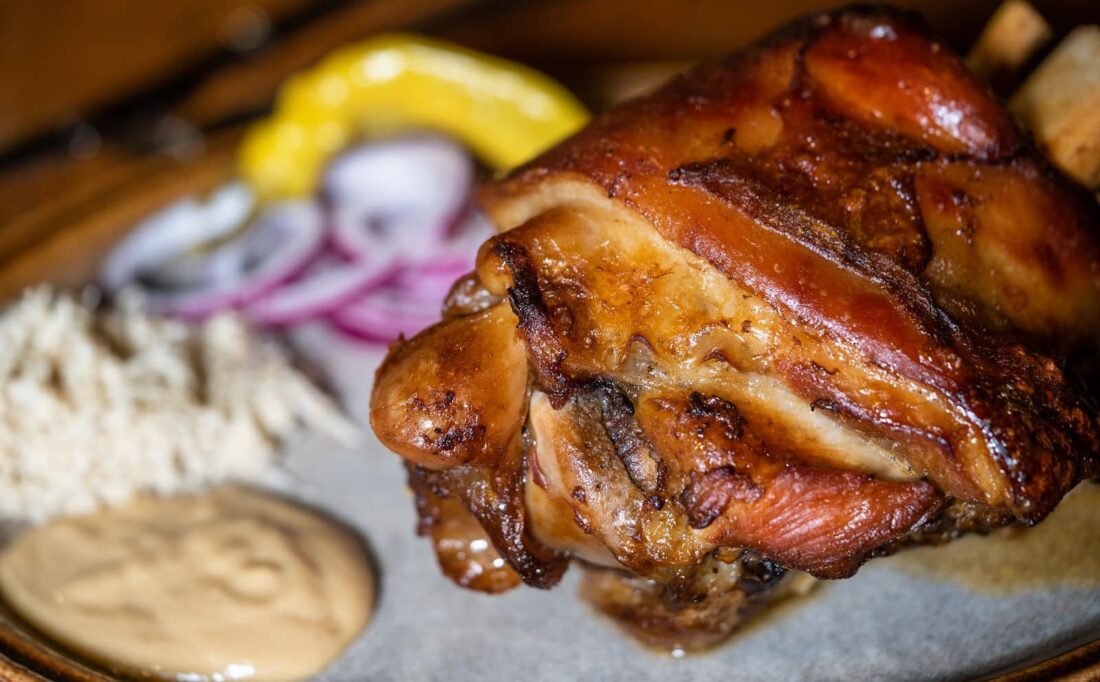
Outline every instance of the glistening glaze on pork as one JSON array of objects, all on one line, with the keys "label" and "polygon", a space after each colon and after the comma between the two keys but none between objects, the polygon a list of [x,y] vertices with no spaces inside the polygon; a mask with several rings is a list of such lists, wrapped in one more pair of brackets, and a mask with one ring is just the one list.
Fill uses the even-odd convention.
[{"label": "glistening glaze on pork", "polygon": [[[411,462],[411,482],[422,500],[457,499],[463,506],[428,515],[434,538],[442,517],[472,513],[510,569],[530,585],[552,586],[571,557],[630,572],[656,585],[664,606],[716,599],[715,583],[700,578],[719,555],[731,566],[720,583],[746,590],[749,558],[827,578],[849,577],[867,558],[904,546],[1013,522],[1036,524],[1081,480],[1097,475],[1100,450],[1097,416],[1086,395],[1097,379],[1090,361],[1100,347],[1100,220],[1095,202],[1052,169],[980,83],[912,17],[884,9],[852,9],[806,19],[720,64],[703,67],[644,98],[614,109],[545,155],[484,189],[483,204],[501,231],[481,248],[476,273],[457,286],[442,323],[395,347],[377,374],[371,422],[382,441]],[[473,581],[470,565],[440,554],[446,571],[465,584],[495,591],[511,584],[505,575]],[[728,605],[697,610],[721,621],[742,610]],[[661,616],[660,623],[700,622]]]}]

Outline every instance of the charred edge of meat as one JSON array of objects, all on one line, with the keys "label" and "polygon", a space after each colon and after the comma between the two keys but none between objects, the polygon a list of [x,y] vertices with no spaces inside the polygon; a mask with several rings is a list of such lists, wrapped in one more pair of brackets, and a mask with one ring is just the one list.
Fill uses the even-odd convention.
[{"label": "charred edge of meat", "polygon": [[[410,487],[415,491],[426,489],[439,498],[457,498],[476,518],[499,553],[529,586],[546,589],[555,586],[568,566],[568,556],[545,546],[531,535],[528,526],[522,492],[524,474],[522,463],[505,458],[496,470],[461,466],[442,471],[433,471],[411,463],[406,463]],[[430,528],[430,520],[427,526],[422,518],[420,529]]]},{"label": "charred edge of meat", "polygon": [[[1020,520],[1035,523],[1052,510],[1073,481],[1082,452],[1095,452],[1100,446],[1094,421],[1082,415],[1078,400],[1052,362],[1003,335],[995,335],[998,344],[973,332],[967,333],[945,315],[915,275],[886,257],[854,247],[844,232],[798,208],[783,202],[774,191],[746,177],[727,159],[676,168],[674,182],[688,187],[698,186],[745,209],[772,229],[787,234],[825,258],[835,258],[891,292],[911,309],[913,320],[924,320],[925,331],[947,354],[939,361],[973,368],[957,380],[947,381],[933,369],[924,368],[913,377],[942,391],[949,400],[970,412],[973,423],[985,431],[993,456],[1009,484],[1009,503]],[[1013,382],[1004,382],[1005,375],[1021,378]],[[1080,442],[1075,442],[1072,434],[1081,434]],[[1014,453],[1028,453],[1028,457],[1017,457]]]},{"label": "charred edge of meat", "polygon": [[[416,508],[419,520],[417,534],[431,539],[438,563],[443,574],[462,587],[490,594],[496,594],[512,589],[522,582],[520,576],[501,556],[490,542],[487,548],[475,548],[475,542],[488,542],[487,535],[475,517],[456,498],[439,498],[422,484],[414,490]],[[410,484],[417,483],[410,479]]]},{"label": "charred edge of meat", "polygon": [[983,349],[983,358],[997,371],[983,373],[983,377],[968,387],[966,402],[989,413],[979,415],[987,427],[987,437],[995,446],[994,458],[1009,482],[1010,507],[1017,518],[1031,526],[1051,512],[1075,481],[1089,476],[1099,460],[1088,455],[1100,451],[1100,427],[1096,413],[1080,400],[1055,362],[1047,358],[1037,356],[1019,343],[993,343],[990,339]]},{"label": "charred edge of meat", "polygon": [[701,474],[696,472],[689,473],[689,482],[681,494],[679,501],[686,511],[689,524],[692,528],[701,529],[708,527],[712,522],[724,513],[731,503],[735,501],[749,503],[757,501],[763,494],[763,490],[753,482],[750,476],[739,472],[731,465],[725,465]]},{"label": "charred edge of meat", "polygon": [[574,383],[561,368],[568,355],[559,339],[541,291],[536,272],[526,248],[502,238],[495,246],[496,254],[509,270],[512,276],[512,285],[508,290],[509,303],[519,320],[519,328],[523,333],[541,389],[546,392],[553,407],[558,410],[564,405],[575,391]]},{"label": "charred edge of meat", "polygon": [[741,587],[750,593],[754,593],[770,589],[787,574],[787,569],[778,563],[750,550],[744,550],[740,558],[742,572]]},{"label": "charred edge of meat", "polygon": [[[754,502],[762,496],[763,490],[755,484],[749,475],[736,469],[733,465],[723,465],[704,473],[694,472],[689,473],[687,484],[679,496],[679,501],[687,513],[689,525],[696,529],[706,528],[734,502]],[[744,434],[746,422],[735,405],[721,397],[693,392],[688,397],[687,415],[705,420],[699,427],[702,431],[704,423],[714,423],[722,429],[722,438],[727,442],[739,441]]]},{"label": "charred edge of meat", "polygon": [[888,556],[901,550],[924,545],[942,545],[972,533],[983,535],[1002,527],[1019,524],[1009,511],[970,502],[955,500],[946,506],[934,516],[910,531],[875,549],[868,558]]},{"label": "charred edge of meat", "polygon": [[712,418],[724,427],[725,431],[723,435],[726,440],[732,441],[739,440],[742,436],[746,422],[735,405],[729,401],[714,395],[704,395],[694,390],[689,397],[688,414],[694,416]]},{"label": "charred edge of meat", "polygon": [[650,505],[659,510],[665,502],[657,493],[663,489],[667,472],[665,465],[634,418],[634,407],[629,397],[612,383],[604,381],[594,388],[600,400],[605,430],[632,482],[641,490],[650,494]]},{"label": "charred edge of meat", "polygon": [[[423,433],[418,436],[418,445],[428,452],[445,456],[453,452],[456,448],[471,443],[477,443],[484,440],[488,427],[478,421],[479,415],[467,415],[462,423],[452,425],[447,430],[437,427],[430,433]],[[452,414],[449,410],[457,394],[451,390],[445,390],[438,399],[426,401],[415,395],[409,402],[409,410],[429,418],[439,416],[446,417]]]},{"label": "charred edge of meat", "polygon": [[440,511],[431,493],[421,480],[416,465],[405,461],[406,477],[409,488],[413,493],[415,507],[417,514],[416,534],[421,537],[426,537],[430,536],[432,529],[440,520]]},{"label": "charred edge of meat", "polygon": [[692,651],[706,650],[726,640],[754,614],[767,605],[790,595],[791,575],[776,564],[742,552],[739,558],[725,559],[712,554],[675,580],[668,583],[645,578],[616,569],[585,566],[581,586],[581,598],[646,645],[662,649],[677,648]]}]

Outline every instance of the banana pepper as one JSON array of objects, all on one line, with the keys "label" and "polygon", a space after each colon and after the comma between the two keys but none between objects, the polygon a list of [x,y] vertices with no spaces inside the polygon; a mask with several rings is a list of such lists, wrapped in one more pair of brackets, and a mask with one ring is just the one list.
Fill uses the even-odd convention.
[{"label": "banana pepper", "polygon": [[417,36],[390,33],[341,49],[312,68],[290,79],[277,96],[273,114],[250,128],[240,149],[239,170],[264,199],[298,196],[311,192],[326,160],[359,137],[383,134],[405,129],[430,129],[447,133],[464,142],[484,162],[498,171],[517,166],[581,127],[589,117],[585,109],[566,89],[544,75],[516,63]]}]

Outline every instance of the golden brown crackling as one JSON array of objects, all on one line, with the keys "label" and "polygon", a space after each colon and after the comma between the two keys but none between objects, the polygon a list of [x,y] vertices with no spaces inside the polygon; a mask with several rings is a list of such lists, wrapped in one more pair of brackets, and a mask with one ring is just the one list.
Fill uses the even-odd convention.
[{"label": "golden brown crackling", "polygon": [[963,319],[977,319],[983,326],[1000,331],[1019,330],[1042,342],[1038,344],[1065,356],[1078,351],[1094,354],[1100,333],[1100,266],[1095,256],[1100,249],[1100,208],[1094,203],[1081,203],[1076,191],[1036,159],[1024,157],[1001,164],[983,164],[945,159],[920,165],[914,175],[914,190],[919,201],[923,224],[936,248],[924,273],[946,310]]},{"label": "golden brown crackling", "polygon": [[[965,477],[1008,503],[1022,520],[1039,520],[1098,457],[1097,419],[1061,371],[1044,369],[1046,352],[1065,357],[1083,373],[1100,342],[1100,246],[1097,211],[1086,195],[1055,173],[951,52],[931,42],[915,22],[886,9],[834,13],[804,23],[719,64],[703,67],[652,95],[608,112],[585,130],[483,193],[486,206],[504,228],[516,226],[517,204],[542,201],[555,192],[548,186],[595,184],[601,193],[650,222],[665,238],[699,256],[738,285],[780,309],[805,329],[856,351],[867,363],[936,392],[963,418],[961,428],[942,424],[934,435],[968,470]],[[975,203],[963,210],[945,206],[932,184],[965,180]],[[740,143],[736,124],[775,114],[782,121]],[[969,458],[961,450],[976,437],[986,445],[992,458]],[[1015,347],[1011,366],[990,360],[990,346]],[[1029,383],[1013,382],[1012,409],[1002,410],[1006,377],[1017,375]],[[895,88],[902,66],[917,89]],[[1041,400],[1051,394],[1065,411],[1055,415]],[[842,91],[868,93],[867,100],[846,101]],[[1010,194],[995,187],[998,178],[1021,190]],[[1039,463],[1060,463],[1044,475]],[[975,235],[960,245],[959,230]],[[913,103],[921,92],[929,101]]]},{"label": "golden brown crackling", "polygon": [[940,493],[925,481],[884,482],[866,474],[825,469],[802,463],[797,453],[787,452],[763,441],[750,420],[743,419],[734,404],[718,396],[695,393],[647,396],[637,408],[639,424],[666,458],[676,487],[683,486],[679,497],[690,522],[712,546],[750,548],[787,566],[824,578],[848,577],[878,547],[935,515],[943,502]]},{"label": "golden brown crackling", "polygon": [[[919,138],[836,111],[817,81],[803,77],[813,47],[826,40],[809,25],[677,81],[657,94],[613,111],[506,182],[488,187],[485,196],[491,209],[526,182],[561,174],[595,180],[609,193],[644,213],[666,236],[705,255],[727,273],[771,287],[776,298],[788,292],[799,307],[819,311],[818,323],[834,319],[855,300],[830,308],[798,293],[799,278],[777,277],[730,242],[731,234],[748,237],[742,229],[729,229],[729,207],[708,206],[705,197],[677,190],[664,176],[687,165],[717,163],[713,174],[694,173],[696,186],[709,179],[708,196],[721,182],[724,169],[731,182],[755,183],[829,225],[855,249],[831,248],[825,260],[841,260],[853,250],[881,253],[918,275],[940,246],[941,229],[928,234],[923,225],[925,201],[916,194],[915,181],[928,167],[951,163],[980,171],[1000,165],[1029,168],[1027,181],[1034,186],[1031,203],[1045,210],[1031,210],[1016,228],[1035,244],[1054,229],[1056,260],[1036,269],[1035,297],[1050,288],[1084,301],[1097,291],[1100,260],[1094,201],[1059,177],[1026,141],[1000,108],[970,76],[959,76],[960,61],[946,49],[922,53],[924,88],[950,90],[952,101],[972,102],[965,119],[989,122],[987,133],[960,136],[969,150],[949,153]],[[886,11],[854,17],[831,15],[826,33],[854,23],[852,41],[882,25],[905,40],[874,40],[876,54],[889,49],[894,58],[877,59],[867,78],[881,78],[888,94],[897,81],[896,74],[872,72],[904,60],[907,51],[930,45],[917,26]],[[764,109],[783,120],[782,131],[769,148],[745,150],[736,144],[738,123]],[[1011,287],[1011,280],[1003,286],[975,287],[969,296],[984,308],[1006,308],[1015,326],[1033,331],[1031,311],[1000,305],[999,291]],[[1071,331],[1095,344],[1100,329],[1092,318],[1075,323],[1067,318],[1059,331]],[[874,315],[884,321],[904,323],[913,301],[896,300]],[[799,252],[775,251],[768,239],[753,244],[753,251],[787,259]],[[811,275],[837,291],[854,285],[840,276]],[[1070,288],[1054,286],[1067,266],[1082,274]],[[875,338],[874,328],[860,328],[858,315],[847,324],[867,340]],[[922,348],[908,343],[900,349],[910,357],[918,357]],[[930,282],[936,298],[946,293],[937,281]],[[1011,261],[998,270],[1008,276],[1017,265]],[[925,325],[908,340],[917,340],[928,331]],[[750,221],[772,214],[756,210]],[[930,120],[929,116],[913,114],[913,121]],[[907,90],[900,101],[905,104],[914,91]],[[980,253],[989,247],[978,243],[974,249]],[[1065,252],[1065,244],[1081,246]]]},{"label": "golden brown crackling", "polygon": [[438,497],[414,475],[410,477],[413,484],[419,521],[418,534],[430,536],[442,572],[460,586],[487,593],[499,593],[515,587],[520,583],[520,577],[502,558],[473,514],[463,506],[457,497]]},{"label": "golden brown crackling", "polygon": [[527,362],[524,349],[515,332],[516,320],[506,306],[497,305],[480,312],[442,322],[408,341],[398,341],[378,370],[369,413],[373,430],[387,447],[413,462],[429,468],[445,468],[458,465],[493,465],[518,434],[526,414]]},{"label": "golden brown crackling", "polygon": [[910,16],[873,11],[848,12],[819,20],[817,29],[807,42],[803,57],[806,79],[824,104],[842,115],[872,127],[894,132],[943,154],[965,154],[988,161],[1011,156],[1022,143],[1022,136],[1007,111],[990,96],[986,87],[943,44],[929,39],[926,29]]},{"label": "golden brown crackling", "polygon": [[[1096,208],[1043,160],[1012,122],[948,51],[935,44],[911,18],[885,9],[838,11],[803,22],[719,64],[703,67],[654,94],[609,112],[573,138],[483,192],[485,206],[503,232],[482,246],[477,271],[444,323],[397,348],[380,371],[371,417],[385,443],[422,466],[413,474],[439,498],[462,501],[523,581],[546,587],[560,576],[569,552],[673,584],[717,546],[753,547],[768,557],[830,578],[849,574],[869,555],[885,552],[933,527],[931,517],[943,502],[980,510],[989,524],[1040,520],[1077,481],[1098,474],[1097,417],[1061,364],[1082,372],[1100,337],[1100,251]],[[536,401],[526,418],[492,401],[499,370],[459,342],[484,333],[509,357],[507,377],[531,374]],[[441,449],[425,428],[484,425],[486,432]],[[483,323],[493,316],[508,320],[510,335]],[[607,402],[608,391],[628,398],[630,409]],[[460,408],[439,399],[456,385]],[[529,393],[525,382],[518,401],[526,409]]]},{"label": "golden brown crackling", "polygon": [[426,490],[436,497],[455,500],[468,510],[481,526],[497,551],[528,586],[550,588],[559,581],[567,566],[568,556],[555,548],[546,545],[534,536],[525,504],[525,481],[527,476],[523,441],[517,437],[510,445],[501,459],[491,466],[458,466],[443,470],[431,470],[406,462],[411,488],[415,491]]},{"label": "golden brown crackling", "polygon": [[[791,433],[803,432],[808,426],[791,422],[790,412],[824,401],[857,432],[842,445],[819,446],[804,456],[838,466],[834,452],[868,446],[867,439],[901,444],[886,458],[896,458],[919,476],[927,476],[951,496],[999,505],[1008,503],[1007,482],[997,469],[982,428],[994,428],[1003,415],[991,412],[978,420],[966,412],[967,402],[946,400],[942,395],[874,366],[825,337],[805,332],[766,303],[726,280],[689,254],[678,251],[644,225],[632,224],[608,207],[586,206],[548,210],[487,244],[507,243],[517,257],[509,265],[489,257],[496,251],[487,247],[486,269],[503,269],[505,285],[513,300],[540,301],[534,312],[522,305],[515,308],[525,330],[539,384],[556,387],[562,401],[601,377],[616,377],[638,385],[721,383],[731,399],[782,425]],[[762,388],[767,377],[779,377],[805,400],[801,405],[787,406],[775,387]],[[652,357],[641,367],[631,367],[631,350],[642,348]],[[1062,428],[1056,421],[1038,422],[1031,430]],[[863,462],[859,465],[880,474],[889,468]],[[996,396],[980,395],[969,401],[996,400]],[[1057,384],[1056,376],[1041,380]]]},{"label": "golden brown crackling", "polygon": [[656,451],[661,452],[668,470],[655,497],[633,484],[606,431],[607,405],[591,394],[574,399],[554,410],[545,397],[536,393],[530,413],[537,466],[542,472],[540,504],[559,506],[545,541],[574,548],[606,565],[589,545],[607,547],[618,564],[640,574],[667,580],[670,571],[686,570],[718,547],[751,548],[788,566],[830,579],[850,575],[873,550],[935,515],[943,497],[926,481],[881,481],[867,474],[831,470],[805,464],[798,454],[766,443],[732,403],[713,395],[675,393],[647,396],[635,409],[639,427]]}]

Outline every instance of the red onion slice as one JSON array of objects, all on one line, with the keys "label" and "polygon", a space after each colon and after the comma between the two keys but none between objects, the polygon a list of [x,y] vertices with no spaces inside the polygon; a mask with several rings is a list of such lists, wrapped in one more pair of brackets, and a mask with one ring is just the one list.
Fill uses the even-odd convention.
[{"label": "red onion slice", "polygon": [[456,280],[473,270],[472,257],[449,260],[430,261],[417,266],[404,268],[394,276],[388,287],[394,290],[413,304],[426,302],[438,309]]},{"label": "red onion slice", "polygon": [[[111,255],[102,277],[109,291],[133,281],[143,286],[153,311],[197,320],[227,308],[239,308],[253,323],[277,328],[321,317],[363,339],[389,340],[401,333],[412,334],[438,320],[441,303],[455,280],[473,268],[478,246],[492,231],[485,217],[470,207],[475,167],[463,148],[446,138],[418,136],[371,143],[341,155],[330,164],[322,183],[323,201],[287,203],[268,208],[241,236],[204,254],[197,247],[225,236],[242,224],[253,208],[254,198],[244,185],[228,185],[204,203],[189,199],[162,211],[144,223]],[[322,257],[326,243],[341,255]]]},{"label": "red onion slice", "polygon": [[405,261],[415,261],[431,257],[439,248],[440,238],[435,235],[437,218],[414,215],[391,216],[385,219],[345,207],[337,207],[331,211],[329,239],[334,250],[349,260],[370,259],[375,258],[374,252],[382,245],[396,256],[400,256]]},{"label": "red onion slice", "polygon": [[440,321],[441,299],[433,304],[425,302],[414,302],[393,289],[380,289],[366,294],[351,304],[341,308],[329,316],[329,320],[336,329],[355,338],[372,343],[387,343],[401,336],[409,337]]},{"label": "red onion slice", "polygon": [[269,293],[301,273],[321,251],[324,241],[322,214],[313,202],[291,202],[272,206],[241,236],[215,250],[201,264],[183,275],[176,273],[178,287],[166,286],[154,276],[147,278],[145,290],[150,308],[156,312],[193,320],[201,319],[222,310],[245,305]]},{"label": "red onion slice", "polygon": [[165,207],[140,223],[108,256],[101,271],[100,282],[105,290],[114,292],[136,279],[148,275],[202,245],[225,236],[244,223],[254,208],[255,200],[253,193],[243,182],[233,182],[220,187],[204,201],[187,198]]},{"label": "red onion slice", "polygon": [[384,285],[372,290],[328,316],[333,326],[344,333],[370,343],[386,343],[403,334],[408,337],[438,321],[443,301],[456,280],[474,269],[478,246],[493,232],[486,217],[477,211],[470,211],[450,239],[432,245],[420,244],[427,252],[410,257],[406,249],[393,275]]},{"label": "red onion slice", "polygon": [[351,258],[360,258],[380,241],[395,242],[405,246],[403,253],[414,260],[420,253],[432,253],[431,247],[448,237],[467,212],[474,178],[473,162],[463,148],[447,138],[431,136],[417,136],[377,142],[361,146],[338,157],[331,163],[322,181],[322,193],[334,212],[332,240],[338,250]]},{"label": "red onion slice", "polygon": [[135,281],[149,288],[170,291],[181,291],[199,288],[230,286],[241,279],[243,265],[239,249],[220,248],[205,254],[189,254],[178,258],[162,266],[155,271],[142,274]]},{"label": "red onion slice", "polygon": [[349,261],[333,258],[320,259],[305,271],[302,276],[250,302],[243,310],[247,318],[254,323],[267,326],[280,327],[323,316],[353,301],[392,278],[396,264],[395,255],[388,245],[378,244],[370,255]]}]

